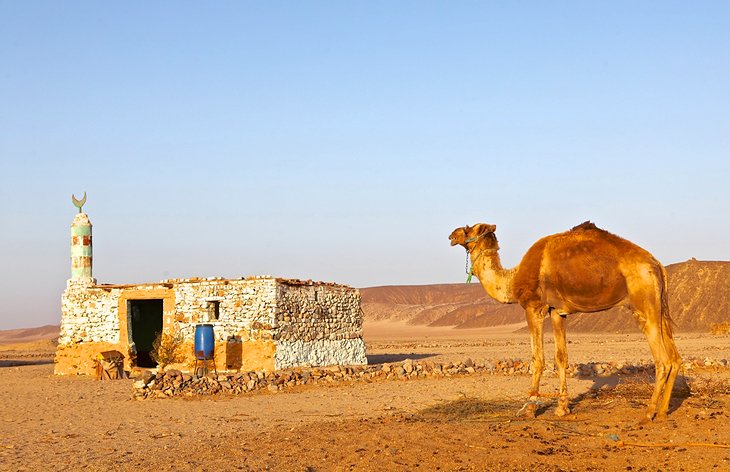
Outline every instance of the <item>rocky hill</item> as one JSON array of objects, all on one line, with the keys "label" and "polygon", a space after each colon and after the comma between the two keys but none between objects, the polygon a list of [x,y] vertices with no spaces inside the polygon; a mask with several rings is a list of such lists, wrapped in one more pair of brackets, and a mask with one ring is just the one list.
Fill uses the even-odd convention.
[{"label": "rocky hill", "polygon": [[[383,320],[404,321],[411,325],[450,326],[457,328],[473,328],[518,323],[524,320],[524,313],[519,305],[502,305],[489,298],[478,283],[469,285],[461,284],[374,287],[361,289],[362,305],[366,320],[374,321]],[[678,331],[708,332],[712,323],[730,322],[730,262],[720,261],[700,261],[692,260],[667,266],[669,281],[670,312]],[[624,309],[612,309],[602,313],[577,314],[568,317],[568,330],[576,332],[637,332],[638,326],[631,313]]]},{"label": "rocky hill", "polygon": [[403,321],[412,325],[443,326],[453,326],[459,328],[476,328],[518,323],[524,320],[524,314],[520,305],[503,305],[489,298],[478,283],[468,284],[447,284],[412,286],[387,286],[360,289],[362,306],[366,321],[380,321],[384,320]]}]

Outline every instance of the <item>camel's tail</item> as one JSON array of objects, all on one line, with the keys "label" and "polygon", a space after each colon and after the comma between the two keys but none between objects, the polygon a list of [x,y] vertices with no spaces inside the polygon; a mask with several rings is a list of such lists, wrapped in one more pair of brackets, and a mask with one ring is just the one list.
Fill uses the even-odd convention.
[{"label": "camel's tail", "polygon": [[670,315],[669,307],[668,284],[668,276],[665,268],[660,263],[662,279],[661,290],[660,298],[661,296],[660,330],[663,348],[670,358],[679,363],[680,357],[673,339],[673,325],[674,323]]},{"label": "camel's tail", "polygon": [[662,329],[669,338],[673,337],[672,326],[673,322],[670,315],[669,308],[668,283],[668,278],[666,270],[663,265],[660,264],[662,278],[661,295],[661,323]]}]

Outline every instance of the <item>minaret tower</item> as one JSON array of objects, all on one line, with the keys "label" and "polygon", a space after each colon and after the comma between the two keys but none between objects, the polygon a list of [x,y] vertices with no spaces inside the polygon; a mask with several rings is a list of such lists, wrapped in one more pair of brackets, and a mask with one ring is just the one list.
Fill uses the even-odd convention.
[{"label": "minaret tower", "polygon": [[83,198],[79,201],[72,194],[72,201],[79,211],[76,215],[71,226],[71,280],[80,282],[95,283],[92,274],[92,225],[87,214],[82,212],[82,207],[86,202],[86,194],[85,192]]}]

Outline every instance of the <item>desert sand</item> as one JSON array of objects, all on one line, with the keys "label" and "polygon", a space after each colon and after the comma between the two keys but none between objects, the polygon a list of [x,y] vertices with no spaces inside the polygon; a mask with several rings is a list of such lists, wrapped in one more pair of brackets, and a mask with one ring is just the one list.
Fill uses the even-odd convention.
[{"label": "desert sand", "polygon": [[[295,471],[332,470],[516,470],[557,471],[582,470],[730,470],[730,376],[727,369],[712,367],[681,375],[668,419],[640,426],[644,404],[650,395],[652,379],[644,375],[632,377],[569,379],[572,413],[565,418],[554,417],[552,401],[546,398],[535,420],[515,415],[523,404],[529,380],[527,376],[477,375],[296,387],[288,391],[188,399],[132,400],[132,380],[98,381],[89,378],[53,376],[53,344],[46,340],[0,347],[0,469],[5,470],[291,470]],[[529,335],[512,332],[517,326],[473,330],[417,327],[391,322],[366,323],[365,335],[370,363],[400,362],[408,358],[439,361],[455,361],[503,358],[529,359]],[[649,349],[641,334],[569,335],[570,362],[628,362],[650,359]],[[683,357],[730,358],[730,337],[680,333],[675,337]],[[550,391],[557,383],[554,376],[546,376],[543,389]],[[546,352],[553,352],[548,334]]]}]

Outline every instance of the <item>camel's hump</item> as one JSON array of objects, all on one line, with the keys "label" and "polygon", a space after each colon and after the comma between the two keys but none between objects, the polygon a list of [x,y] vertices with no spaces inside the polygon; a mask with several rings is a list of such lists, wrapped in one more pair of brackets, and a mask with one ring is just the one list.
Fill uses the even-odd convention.
[{"label": "camel's hump", "polygon": [[590,221],[586,221],[576,226],[571,229],[571,231],[578,231],[597,230],[602,230],[595,225],[595,224]]}]

